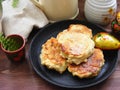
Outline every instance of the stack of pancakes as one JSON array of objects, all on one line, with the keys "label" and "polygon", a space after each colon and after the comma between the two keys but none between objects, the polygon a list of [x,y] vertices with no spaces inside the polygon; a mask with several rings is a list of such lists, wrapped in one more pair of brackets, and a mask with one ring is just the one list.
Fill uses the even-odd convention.
[{"label": "stack of pancakes", "polygon": [[97,76],[101,68],[104,64],[104,59],[103,52],[99,49],[94,48],[95,45],[93,40],[92,39],[93,35],[92,34],[92,30],[85,26],[86,25],[78,24],[71,24],[67,29],[59,33],[58,34],[56,38],[52,37],[48,40],[42,45],[42,48],[40,56],[41,60],[41,64],[46,66],[50,69],[53,69],[61,73],[63,73],[68,67],[68,71],[72,73],[73,76],[77,76],[80,78],[86,78],[90,77]]}]

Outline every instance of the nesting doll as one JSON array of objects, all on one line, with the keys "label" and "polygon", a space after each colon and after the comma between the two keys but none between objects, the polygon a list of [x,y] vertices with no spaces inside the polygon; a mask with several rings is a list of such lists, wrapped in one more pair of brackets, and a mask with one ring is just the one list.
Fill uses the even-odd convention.
[{"label": "nesting doll", "polygon": [[113,20],[111,24],[112,28],[112,31],[117,34],[120,34],[120,13],[119,11],[116,15],[115,19]]}]

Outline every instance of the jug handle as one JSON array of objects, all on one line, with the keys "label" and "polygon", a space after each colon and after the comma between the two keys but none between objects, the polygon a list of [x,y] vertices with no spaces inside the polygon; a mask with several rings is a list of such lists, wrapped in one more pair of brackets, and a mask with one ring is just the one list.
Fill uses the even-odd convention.
[{"label": "jug handle", "polygon": [[42,5],[40,4],[40,0],[32,0],[30,1],[43,11]]}]

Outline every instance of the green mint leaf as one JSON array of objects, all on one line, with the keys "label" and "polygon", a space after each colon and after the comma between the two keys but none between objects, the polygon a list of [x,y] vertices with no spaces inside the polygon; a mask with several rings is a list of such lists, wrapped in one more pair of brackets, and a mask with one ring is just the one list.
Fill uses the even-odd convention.
[{"label": "green mint leaf", "polygon": [[3,3],[1,2],[5,0],[0,0],[0,3]]},{"label": "green mint leaf", "polygon": [[12,3],[13,8],[16,8],[19,2],[19,0],[13,0]]}]

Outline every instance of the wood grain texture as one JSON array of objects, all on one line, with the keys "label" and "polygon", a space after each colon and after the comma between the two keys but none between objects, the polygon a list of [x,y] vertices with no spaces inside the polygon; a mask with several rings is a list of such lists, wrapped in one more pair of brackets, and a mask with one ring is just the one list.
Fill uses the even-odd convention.
[{"label": "wood grain texture", "polygon": [[[0,90],[67,90],[64,88],[62,88],[51,84],[47,82],[37,75],[33,69],[29,61],[28,55],[29,45],[31,41],[34,36],[38,31],[39,30],[35,30],[34,32],[33,30],[28,39],[28,42],[26,44],[26,60],[20,63],[13,63],[9,61],[4,53],[3,53],[0,48]],[[108,79],[101,83],[95,86],[87,88],[81,89],[78,90],[120,90],[120,52],[119,50],[119,55],[118,59],[119,61],[115,71]],[[79,0],[79,10],[80,10],[79,14],[76,19],[81,20],[85,20],[83,9],[85,0]],[[111,31],[111,29],[110,25],[102,27],[106,29],[106,31]],[[117,0],[118,4],[118,11],[120,11],[120,0]],[[73,89],[68,89],[71,90]]]}]

